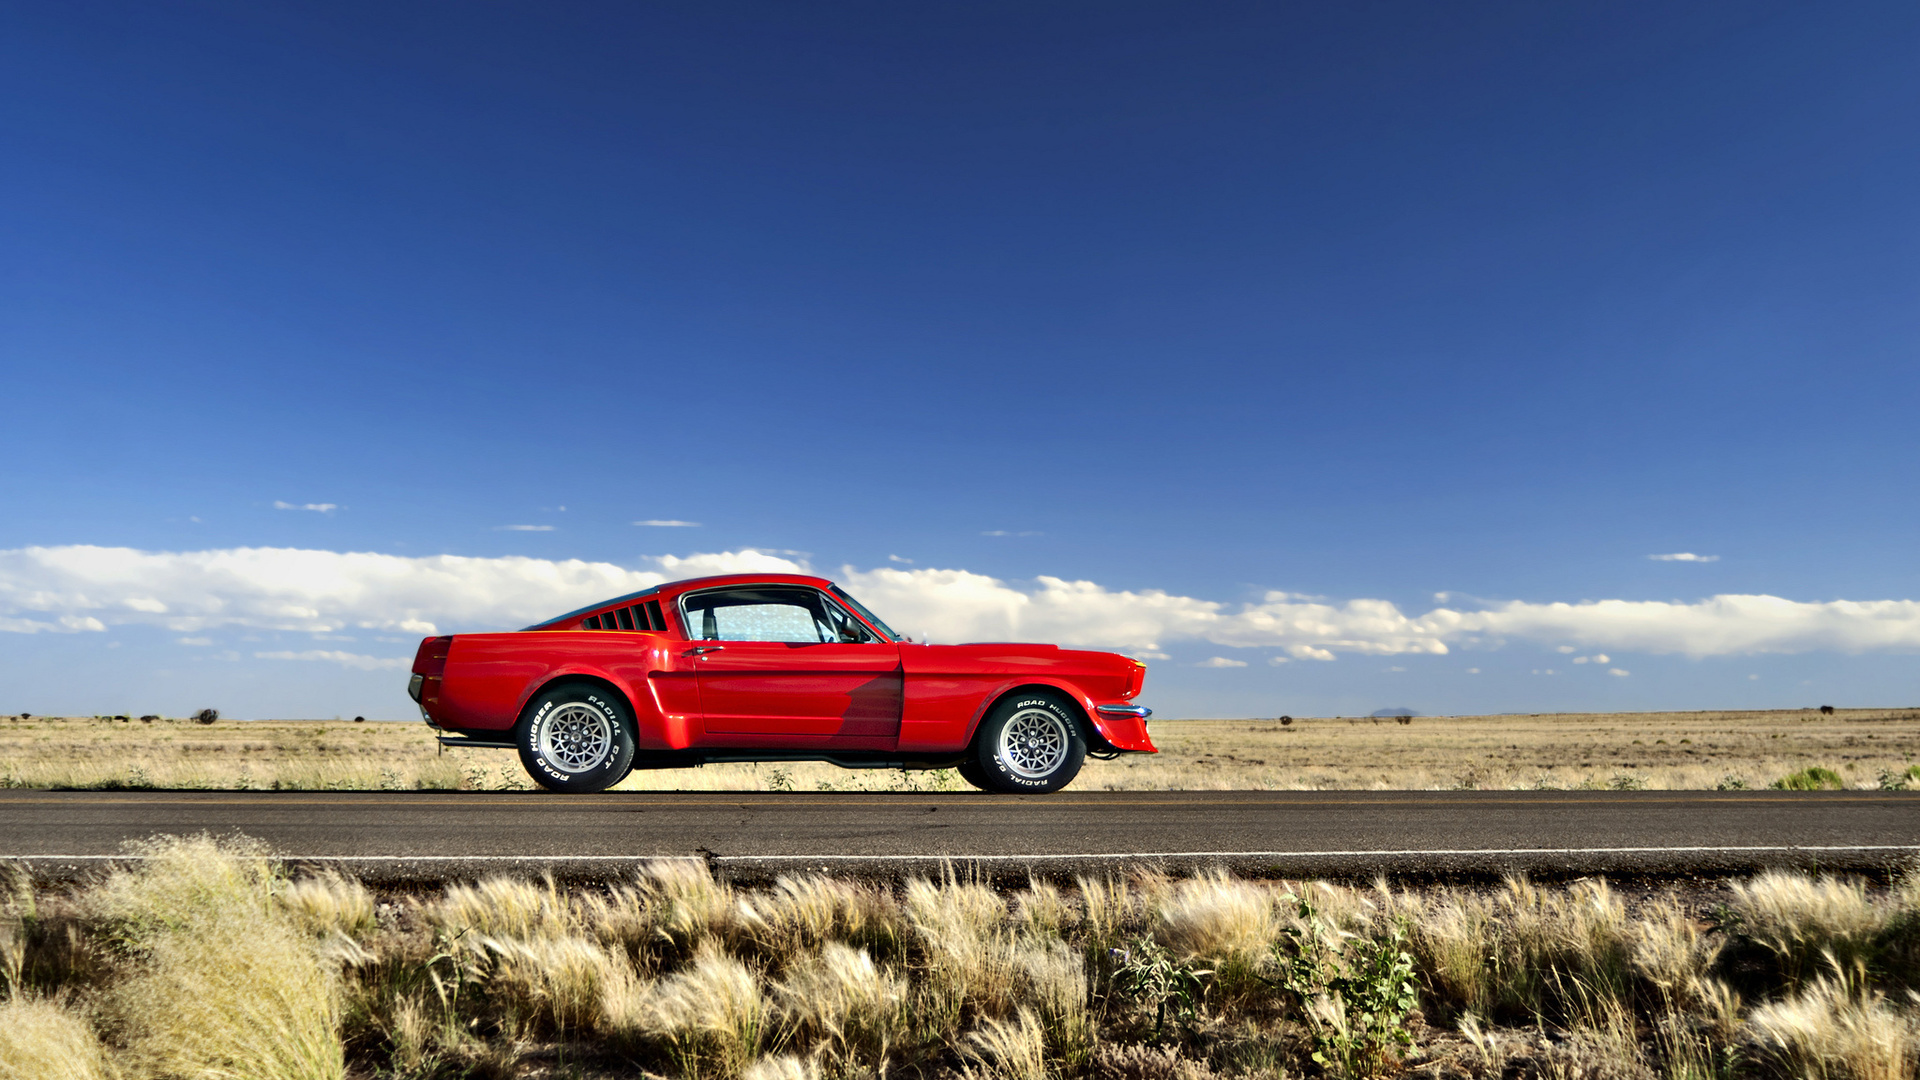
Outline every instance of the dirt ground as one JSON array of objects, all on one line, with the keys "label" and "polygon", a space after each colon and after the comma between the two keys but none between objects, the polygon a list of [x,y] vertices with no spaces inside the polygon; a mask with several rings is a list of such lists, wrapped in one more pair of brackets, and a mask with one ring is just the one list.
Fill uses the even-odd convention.
[{"label": "dirt ground", "polygon": [[[1074,786],[1091,790],[1572,788],[1697,789],[1738,786],[1761,787],[1813,765],[1833,770],[1849,788],[1920,784],[1910,774],[1920,760],[1920,709],[1844,709],[1827,716],[1813,710],[1418,717],[1403,725],[1391,719],[1302,717],[1291,720],[1191,720],[1155,722],[1150,730],[1162,753],[1089,762]],[[530,786],[512,750],[441,750],[421,723],[317,721],[219,721],[207,726],[182,718],[22,717],[0,718],[0,787],[372,790],[521,788]],[[718,765],[686,770],[635,771],[620,789],[739,790],[887,790],[960,788],[964,783],[950,772],[851,771],[824,764]]]}]

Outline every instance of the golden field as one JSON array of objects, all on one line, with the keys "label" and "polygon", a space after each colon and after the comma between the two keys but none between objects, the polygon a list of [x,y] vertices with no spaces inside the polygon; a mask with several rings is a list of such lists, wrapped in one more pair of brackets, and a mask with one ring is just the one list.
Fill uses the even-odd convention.
[{"label": "golden field", "polygon": [[[1084,790],[1565,788],[1692,789],[1763,787],[1810,767],[1826,768],[1846,787],[1867,788],[1913,784],[1920,759],[1920,709],[1843,709],[1828,717],[1814,710],[1418,717],[1405,724],[1370,718],[1298,718],[1285,725],[1271,720],[1179,720],[1150,725],[1161,754],[1089,762],[1074,786]],[[207,726],[182,718],[14,718],[0,718],[0,787],[352,790],[505,789],[530,787],[512,750],[440,750],[427,727],[419,723],[316,721],[218,721]],[[951,772],[850,771],[823,764],[732,765],[634,772],[620,789],[737,790],[888,790],[963,787]]]},{"label": "golden field", "polygon": [[579,887],[503,877],[381,897],[348,877],[292,877],[257,844],[203,838],[148,841],[142,861],[73,890],[42,889],[17,872],[0,879],[0,1080],[187,1078],[274,1080],[681,1077],[690,1080],[1213,1080],[1415,1080],[1914,1080],[1920,1041],[1920,875],[1883,884],[1772,871],[1701,895],[1667,886],[1620,891],[1595,878],[1549,888],[1513,878],[1491,889],[1366,887],[1140,874],[999,892],[965,880],[911,880],[897,887],[817,876],[784,877],[768,889],[737,889],[685,860],[651,864],[618,881]]}]

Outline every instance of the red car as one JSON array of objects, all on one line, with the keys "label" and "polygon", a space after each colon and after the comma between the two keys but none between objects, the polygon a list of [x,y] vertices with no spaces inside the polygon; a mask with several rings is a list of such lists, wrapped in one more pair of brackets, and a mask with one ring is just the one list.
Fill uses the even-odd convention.
[{"label": "red car", "polygon": [[1086,757],[1157,751],[1145,731],[1150,709],[1130,703],[1141,690],[1146,665],[1125,656],[1038,644],[927,645],[907,641],[831,581],[806,575],[723,575],[676,582],[596,604],[516,632],[454,635],[424,639],[415,658],[409,692],[446,746],[515,747],[532,779],[551,791],[602,791],[636,768],[684,767],[713,762],[821,760],[847,767],[954,768],[975,787],[1000,792],[1055,792],[1073,779]]}]

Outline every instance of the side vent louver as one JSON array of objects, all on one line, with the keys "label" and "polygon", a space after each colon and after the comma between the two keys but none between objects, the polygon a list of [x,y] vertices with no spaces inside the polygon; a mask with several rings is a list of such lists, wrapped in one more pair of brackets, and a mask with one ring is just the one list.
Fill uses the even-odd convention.
[{"label": "side vent louver", "polygon": [[666,632],[666,625],[658,600],[642,604],[610,610],[587,617],[583,622],[583,628],[591,630],[634,630]]}]

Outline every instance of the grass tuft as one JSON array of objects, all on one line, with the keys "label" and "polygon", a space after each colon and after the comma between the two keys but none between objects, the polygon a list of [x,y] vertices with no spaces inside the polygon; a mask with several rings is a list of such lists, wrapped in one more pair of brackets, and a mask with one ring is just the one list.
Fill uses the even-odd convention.
[{"label": "grass tuft", "polygon": [[642,1003],[637,1025],[641,1033],[658,1041],[684,1077],[736,1077],[758,1056],[767,1033],[770,1008],[753,973],[736,959],[723,955],[710,945],[701,950],[688,968],[655,985]]},{"label": "grass tuft", "polygon": [[107,1080],[115,1075],[105,1051],[95,1033],[83,1016],[56,1000],[17,997],[0,1005],[0,1080]]},{"label": "grass tuft", "polygon": [[92,895],[91,912],[109,939],[130,958],[129,974],[106,990],[101,1009],[124,1043],[136,1072],[155,1076],[260,1080],[336,1080],[344,1076],[339,973],[322,962],[314,944],[273,901],[274,869],[254,843],[217,841],[203,837],[143,844],[144,863],[135,869],[118,871]]},{"label": "grass tuft", "polygon": [[1747,1020],[1749,1038],[1759,1055],[1773,1061],[1785,1074],[1807,1080],[1913,1080],[1920,1045],[1912,1015],[1894,1011],[1882,995],[1865,993],[1840,978],[1819,978],[1793,996],[1757,1006]]}]

